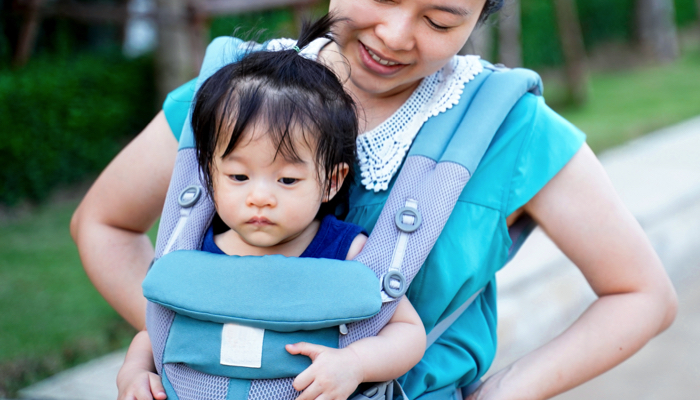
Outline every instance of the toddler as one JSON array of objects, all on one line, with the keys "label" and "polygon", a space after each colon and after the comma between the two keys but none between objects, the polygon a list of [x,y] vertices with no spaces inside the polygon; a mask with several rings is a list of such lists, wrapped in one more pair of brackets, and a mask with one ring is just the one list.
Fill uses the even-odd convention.
[{"label": "toddler", "polygon": [[[305,26],[296,47],[291,50],[250,52],[239,61],[221,69],[204,82],[195,97],[192,121],[198,160],[204,183],[213,199],[217,214],[204,239],[202,250],[229,255],[252,256],[279,254],[290,257],[352,259],[359,253],[366,240],[361,227],[337,220],[333,215],[337,207],[344,204],[352,175],[358,126],[354,103],[335,74],[320,63],[306,58],[298,52],[313,40],[328,33],[333,23],[332,18],[324,18],[311,25]],[[391,320],[377,336],[360,340],[343,349],[335,349],[309,343],[288,344],[285,349],[292,354],[310,357],[313,364],[294,379],[294,388],[302,393],[298,399],[347,399],[360,383],[386,381],[403,375],[419,361],[425,349],[425,333],[421,320],[404,296]],[[119,399],[165,399],[166,395],[159,377],[154,372],[151,345],[145,330],[134,338],[118,377]]]}]

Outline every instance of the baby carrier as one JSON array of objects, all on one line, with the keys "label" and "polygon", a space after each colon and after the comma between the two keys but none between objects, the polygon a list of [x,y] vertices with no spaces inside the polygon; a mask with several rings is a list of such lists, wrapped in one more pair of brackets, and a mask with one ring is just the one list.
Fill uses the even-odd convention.
[{"label": "baby carrier", "polygon": [[[435,136],[433,153],[412,148],[363,251],[352,261],[288,258],[281,256],[245,257],[219,255],[199,251],[205,233],[215,213],[214,206],[201,184],[189,118],[184,125],[178,155],[159,228],[155,260],[143,284],[144,294],[148,300],[147,321],[156,366],[170,400],[293,399],[299,395],[292,386],[293,378],[311,364],[308,357],[288,354],[283,345],[301,341],[342,348],[359,339],[377,334],[392,316],[397,304],[432,249],[461,193],[503,121],[517,101],[527,92],[540,94],[541,82],[535,73],[525,70],[509,70],[484,63],[485,69],[465,89],[462,101],[469,101],[461,118],[453,119],[445,137]],[[240,58],[241,41],[231,38],[221,38],[214,41],[207,50],[197,87],[219,68]],[[375,385],[357,392],[353,400],[407,398],[395,381]],[[455,312],[436,325],[428,335],[429,346],[463,313],[479,291]],[[534,224],[520,220],[511,230],[511,255],[515,252]],[[424,124],[423,129],[429,129],[433,119]],[[442,156],[434,157],[436,148]]]}]

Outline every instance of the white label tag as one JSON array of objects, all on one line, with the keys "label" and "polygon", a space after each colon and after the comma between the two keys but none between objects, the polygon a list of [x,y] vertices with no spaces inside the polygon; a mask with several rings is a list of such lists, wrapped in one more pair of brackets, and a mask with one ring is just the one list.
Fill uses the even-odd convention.
[{"label": "white label tag", "polygon": [[220,360],[220,364],[224,365],[254,368],[261,368],[262,350],[263,345],[264,329],[256,328],[229,323],[223,325],[222,336]]}]

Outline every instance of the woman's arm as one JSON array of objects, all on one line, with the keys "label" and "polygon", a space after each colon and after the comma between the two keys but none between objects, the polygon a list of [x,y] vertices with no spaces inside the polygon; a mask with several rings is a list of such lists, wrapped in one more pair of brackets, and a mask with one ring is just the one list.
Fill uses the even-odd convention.
[{"label": "woman's arm", "polygon": [[676,295],[664,268],[640,226],[618,197],[604,170],[588,146],[584,145],[566,166],[526,205],[524,210],[532,216],[556,244],[579,268],[599,298],[587,309],[573,325],[553,340],[490,377],[470,399],[547,399],[587,381],[617,365],[632,355],[651,339],[670,325],[675,317],[677,305]]},{"label": "woman's arm", "polygon": [[73,215],[70,228],[72,237],[76,244],[86,273],[103,297],[132,325],[138,329],[145,328],[145,299],[142,294],[141,285],[154,254],[151,242],[145,234],[160,215],[167,191],[177,152],[177,144],[162,110],[143,131],[117,155],[97,179]]}]

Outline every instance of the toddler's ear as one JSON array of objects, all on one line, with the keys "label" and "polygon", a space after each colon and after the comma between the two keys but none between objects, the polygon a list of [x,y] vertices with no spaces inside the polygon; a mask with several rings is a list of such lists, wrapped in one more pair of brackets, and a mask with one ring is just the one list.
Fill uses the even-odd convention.
[{"label": "toddler's ear", "polygon": [[335,196],[342,186],[345,178],[346,178],[349,172],[349,165],[345,163],[341,163],[336,165],[335,167],[329,183],[329,189],[327,193],[323,196],[323,202],[328,202]]}]

